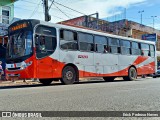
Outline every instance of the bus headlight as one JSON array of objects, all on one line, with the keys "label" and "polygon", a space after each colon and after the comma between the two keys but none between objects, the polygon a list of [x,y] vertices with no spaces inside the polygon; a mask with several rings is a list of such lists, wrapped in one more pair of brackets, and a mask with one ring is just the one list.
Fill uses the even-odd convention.
[{"label": "bus headlight", "polygon": [[32,63],[32,61],[29,62],[20,66],[22,67],[20,69],[22,70],[31,65]]},{"label": "bus headlight", "polygon": [[26,68],[28,66],[24,65],[21,65],[20,69],[22,70]]},{"label": "bus headlight", "polygon": [[26,66],[30,66],[32,63],[32,61],[31,61],[27,63],[26,62]]}]

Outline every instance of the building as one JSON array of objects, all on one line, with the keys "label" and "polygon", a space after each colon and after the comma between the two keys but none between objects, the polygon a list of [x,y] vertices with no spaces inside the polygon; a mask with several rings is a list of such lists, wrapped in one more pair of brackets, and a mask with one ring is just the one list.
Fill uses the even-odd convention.
[{"label": "building", "polygon": [[130,37],[138,39],[142,39],[142,36],[145,34],[149,34],[156,33],[157,35],[157,50],[160,51],[160,30],[153,29],[153,28],[148,26],[142,25],[133,21],[130,21],[126,19],[121,20],[113,22],[109,22],[104,20],[98,19],[97,17],[87,16],[83,16],[79,17],[64,21],[58,23],[61,24],[72,25],[77,26],[81,26],[89,28],[98,30],[112,34],[114,34],[122,36]]},{"label": "building", "polygon": [[14,2],[17,0],[1,0],[0,3],[0,61],[2,61],[2,66],[4,70],[5,68],[5,63],[6,49],[6,45],[8,41],[8,37],[7,36],[8,32],[8,28],[9,24],[11,24],[14,19]]},{"label": "building", "polygon": [[7,33],[7,29],[10,23],[13,21],[14,17],[14,1],[16,0],[2,0],[4,1],[0,2],[0,36],[6,35]]},{"label": "building", "polygon": [[114,34],[123,36],[130,37],[138,39],[142,39],[144,35],[153,34],[155,34],[157,37],[157,50],[160,51],[160,30],[155,29],[151,27],[143,25],[133,21],[130,21],[125,19],[123,20],[112,22],[110,23],[106,30],[107,31],[109,31],[113,33]]}]

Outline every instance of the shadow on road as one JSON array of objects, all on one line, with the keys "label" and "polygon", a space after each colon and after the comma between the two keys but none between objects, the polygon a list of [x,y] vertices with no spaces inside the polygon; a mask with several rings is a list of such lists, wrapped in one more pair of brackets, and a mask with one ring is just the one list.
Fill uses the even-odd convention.
[{"label": "shadow on road", "polygon": [[[36,83],[38,84],[33,84],[19,85],[12,85],[4,86],[0,86],[0,89],[12,89],[21,88],[25,88],[40,87],[47,87],[46,85],[40,84]],[[74,85],[83,84],[89,84],[104,83],[112,83],[117,82],[115,83],[120,82],[133,82],[131,81],[117,80],[112,81],[114,82],[106,82],[102,80],[91,80],[89,81],[82,81],[75,83],[74,84]],[[51,85],[47,85],[50,86],[64,86],[60,83],[54,83],[54,81]],[[138,81],[142,81],[139,79],[135,80]]]}]

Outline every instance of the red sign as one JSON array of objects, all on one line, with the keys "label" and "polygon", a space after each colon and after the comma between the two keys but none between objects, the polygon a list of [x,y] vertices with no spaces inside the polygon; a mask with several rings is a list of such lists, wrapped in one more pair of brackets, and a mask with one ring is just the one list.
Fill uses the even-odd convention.
[{"label": "red sign", "polygon": [[88,58],[88,55],[78,55],[78,58],[84,58],[84,59]]}]

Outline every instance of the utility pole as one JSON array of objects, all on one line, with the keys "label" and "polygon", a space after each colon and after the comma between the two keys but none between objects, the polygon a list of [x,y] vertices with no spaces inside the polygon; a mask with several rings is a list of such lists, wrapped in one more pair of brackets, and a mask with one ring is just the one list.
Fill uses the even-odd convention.
[{"label": "utility pole", "polygon": [[126,15],[127,9],[125,7],[124,12],[124,18],[126,21]]},{"label": "utility pole", "polygon": [[141,26],[142,24],[142,13],[145,11],[144,10],[137,12],[141,14]]},{"label": "utility pole", "polygon": [[153,30],[154,32],[154,27],[155,19],[157,16],[151,16],[153,19]]},{"label": "utility pole", "polygon": [[51,20],[51,16],[49,14],[48,4],[48,0],[43,0],[44,4],[45,14],[45,21],[47,21],[47,22]]}]

